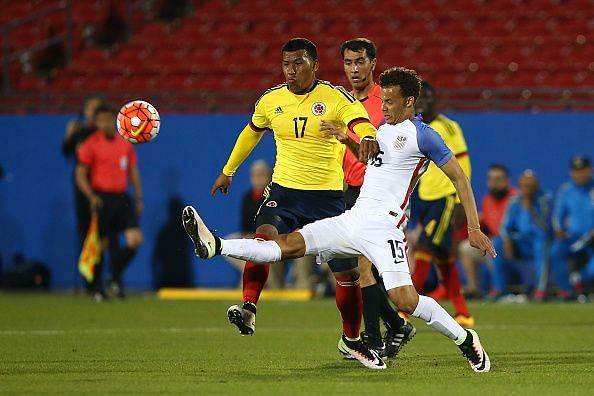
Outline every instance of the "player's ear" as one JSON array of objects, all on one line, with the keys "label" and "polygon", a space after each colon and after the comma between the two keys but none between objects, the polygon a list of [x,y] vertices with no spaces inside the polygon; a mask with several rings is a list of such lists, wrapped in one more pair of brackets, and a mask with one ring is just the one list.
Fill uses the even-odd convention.
[{"label": "player's ear", "polygon": [[373,59],[371,62],[371,71],[373,72],[375,69],[377,61],[377,59]]},{"label": "player's ear", "polygon": [[314,61],[313,70],[315,72],[317,72],[319,67],[319,63],[318,60],[316,60]]},{"label": "player's ear", "polygon": [[409,108],[414,107],[415,101],[414,97],[412,96],[408,96],[406,100],[406,107]]}]

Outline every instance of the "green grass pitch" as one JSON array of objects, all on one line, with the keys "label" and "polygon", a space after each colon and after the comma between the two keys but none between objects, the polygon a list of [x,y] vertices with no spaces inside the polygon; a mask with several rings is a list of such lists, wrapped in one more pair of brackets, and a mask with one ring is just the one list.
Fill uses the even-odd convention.
[{"label": "green grass pitch", "polygon": [[256,334],[252,337],[241,337],[227,322],[225,313],[229,301],[161,301],[151,296],[94,304],[87,297],[59,295],[0,294],[0,394],[182,394],[205,395],[385,395],[389,394],[466,395],[553,395],[594,394],[594,304],[473,304],[472,308],[478,320],[477,329],[492,361],[492,371],[487,374],[474,374],[453,343],[417,320],[413,320],[419,331],[398,357],[389,361],[388,370],[374,371],[366,369],[357,362],[342,360],[335,347],[340,334],[339,316],[332,300],[305,302],[265,302],[260,303]]}]

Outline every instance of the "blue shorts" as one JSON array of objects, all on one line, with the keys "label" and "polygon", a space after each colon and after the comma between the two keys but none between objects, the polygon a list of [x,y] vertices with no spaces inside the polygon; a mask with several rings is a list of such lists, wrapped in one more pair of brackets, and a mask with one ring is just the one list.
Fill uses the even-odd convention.
[{"label": "blue shorts", "polygon": [[[255,217],[256,227],[265,224],[274,225],[280,233],[289,233],[315,221],[340,215],[345,211],[344,193],[339,190],[301,190],[284,187],[275,183],[270,183],[265,190],[264,194],[265,198]],[[340,272],[349,270],[357,267],[356,261],[345,263],[341,260],[334,263],[332,259],[328,264],[333,272]]]}]

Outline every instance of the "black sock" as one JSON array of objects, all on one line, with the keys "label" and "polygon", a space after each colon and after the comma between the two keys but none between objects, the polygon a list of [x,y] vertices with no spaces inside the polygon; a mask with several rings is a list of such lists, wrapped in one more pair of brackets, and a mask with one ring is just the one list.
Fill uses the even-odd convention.
[{"label": "black sock", "polygon": [[380,315],[380,308],[381,300],[383,297],[381,291],[376,284],[362,288],[361,288],[363,303],[363,316],[365,327],[365,333],[375,345],[376,344],[381,342],[381,336],[379,323]]},{"label": "black sock", "polygon": [[113,255],[112,260],[112,280],[118,283],[121,283],[121,279],[123,272],[134,256],[136,252],[136,249],[132,249],[128,247],[123,247],[125,248],[120,248],[112,252]]},{"label": "black sock", "polygon": [[382,289],[380,291],[382,295],[379,302],[380,315],[386,326],[392,329],[398,329],[405,324],[405,320],[399,316],[390,303],[386,294]]}]

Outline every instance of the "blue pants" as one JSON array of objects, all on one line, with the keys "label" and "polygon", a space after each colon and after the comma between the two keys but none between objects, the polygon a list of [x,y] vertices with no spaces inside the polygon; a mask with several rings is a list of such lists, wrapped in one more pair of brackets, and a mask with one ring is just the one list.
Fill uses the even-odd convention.
[{"label": "blue pants", "polygon": [[[518,274],[527,292],[539,286],[539,282],[543,275],[548,258],[548,248],[546,239],[542,238],[521,239],[513,240],[517,260],[510,261],[506,259],[503,253],[503,243],[502,238],[498,237],[493,240],[498,255],[493,261],[493,285],[498,293],[506,293],[507,289],[509,276],[513,273]],[[567,269],[567,265],[555,265],[551,264],[550,271],[554,280],[562,291],[571,292],[572,288],[569,282],[569,277]]]},{"label": "blue pants", "polygon": [[568,260],[572,255],[576,255],[580,253],[584,253],[588,255],[588,260],[586,264],[580,272],[582,282],[587,283],[594,280],[594,255],[591,249],[587,249],[574,253],[570,252],[570,245],[575,242],[578,238],[569,238],[564,240],[556,239],[551,246],[551,263],[552,267],[564,268],[565,273],[568,273]]}]

